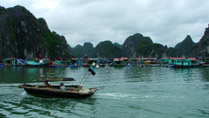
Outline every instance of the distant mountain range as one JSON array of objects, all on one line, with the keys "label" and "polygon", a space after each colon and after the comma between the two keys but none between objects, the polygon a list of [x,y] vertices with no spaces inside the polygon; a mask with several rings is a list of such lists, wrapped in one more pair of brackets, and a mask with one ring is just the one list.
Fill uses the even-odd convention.
[{"label": "distant mountain range", "polygon": [[85,56],[92,57],[112,58],[117,57],[154,57],[158,58],[165,57],[195,57],[202,58],[209,57],[209,28],[206,28],[203,36],[198,43],[194,43],[190,35],[187,35],[185,39],[181,42],[177,44],[174,48],[165,46],[161,44],[154,43],[150,37],[143,36],[142,34],[138,33],[132,35],[127,38],[122,45],[108,41],[103,41],[94,47],[92,43],[86,42],[83,46],[79,45],[73,48],[66,42],[65,37],[60,35],[53,31],[50,31],[45,20],[42,18],[35,18],[33,14],[28,11],[28,10],[21,6],[14,6],[16,7],[4,9],[6,8],[0,6],[0,60],[10,57],[23,58],[34,58],[40,56],[48,58],[64,58],[77,57],[81,58]]},{"label": "distant mountain range", "polygon": [[[99,43],[95,48],[92,46],[90,47],[92,51],[93,52],[90,53],[94,55],[88,55],[89,52],[87,50],[88,53],[78,53],[81,55],[77,55],[78,49],[77,51],[77,46],[71,50],[71,54],[75,56],[76,57],[82,57],[86,55],[86,56],[93,57],[104,57],[108,58],[117,57],[154,57],[158,58],[167,57],[191,57],[204,58],[209,57],[209,28],[206,28],[203,36],[198,43],[194,43],[190,35],[187,35],[185,39],[181,42],[177,44],[174,48],[170,47],[169,48],[165,45],[164,47],[162,44],[154,43],[150,37],[146,37],[141,34],[137,33],[133,35],[128,37],[122,45],[121,45],[117,43],[114,44],[110,41],[104,41]],[[81,49],[83,47],[79,45]]]}]

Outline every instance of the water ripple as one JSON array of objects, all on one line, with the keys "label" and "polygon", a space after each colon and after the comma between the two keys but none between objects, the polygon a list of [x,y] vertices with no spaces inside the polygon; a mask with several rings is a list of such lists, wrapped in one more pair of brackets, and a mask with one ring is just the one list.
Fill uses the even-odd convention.
[{"label": "water ripple", "polygon": [[[209,115],[208,107],[209,101],[209,85],[208,76],[209,68],[181,69],[165,68],[161,67],[153,68],[148,67],[144,68],[132,67],[134,68],[114,68],[109,67],[98,69],[95,77],[91,76],[84,85],[86,87],[105,86],[104,90],[97,91],[93,96],[86,99],[76,99],[44,98],[33,97],[27,94],[23,89],[19,89],[18,86],[22,83],[43,84],[35,82],[41,74],[47,76],[74,77],[77,81],[72,84],[78,84],[81,79],[86,72],[88,68],[79,68],[75,70],[68,68],[10,68],[0,69],[0,85],[1,89],[0,94],[0,117],[16,118],[17,117],[34,117],[55,118],[53,117],[61,118],[66,117],[81,118],[85,117],[94,118],[119,118],[117,117],[126,118],[148,118],[152,117],[165,118],[207,118]],[[52,84],[60,84],[56,82]],[[65,84],[69,84],[72,82],[68,82]]]}]

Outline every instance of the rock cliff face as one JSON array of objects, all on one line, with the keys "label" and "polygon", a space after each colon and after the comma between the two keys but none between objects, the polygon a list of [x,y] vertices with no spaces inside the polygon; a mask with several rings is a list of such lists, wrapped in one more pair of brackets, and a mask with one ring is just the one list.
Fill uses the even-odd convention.
[{"label": "rock cliff face", "polygon": [[193,48],[191,55],[195,57],[201,57],[205,58],[205,57],[209,58],[209,25],[208,28],[206,28],[203,36],[197,44],[195,44],[195,46]]},{"label": "rock cliff face", "polygon": [[70,51],[74,57],[83,58],[84,56],[93,57],[94,53],[94,49],[95,50],[92,43],[88,42],[86,42],[82,45],[84,46],[78,45],[75,47],[70,49],[72,50]]},{"label": "rock cliff face", "polygon": [[110,58],[118,57],[122,57],[121,56],[122,49],[119,47],[115,45],[110,41],[103,41],[105,42],[101,42],[96,46],[95,51],[94,57]]},{"label": "rock cliff face", "polygon": [[69,55],[67,48],[68,46],[66,41],[64,37],[59,35],[55,32],[51,32],[48,28],[47,24],[43,18],[38,18],[40,19],[35,18],[33,14],[28,11],[28,10],[21,6],[14,6],[16,7],[5,9],[4,7],[0,7],[0,59],[6,58],[8,57],[27,58],[31,58],[38,57],[41,53],[42,57],[54,58],[61,57],[68,57]]},{"label": "rock cliff face", "polygon": [[130,57],[135,57],[139,56],[137,55],[137,51],[140,45],[143,46],[144,44],[146,45],[153,44],[152,40],[148,37],[145,37],[141,34],[137,33],[133,35],[128,37],[125,41],[123,45],[123,56]]},{"label": "rock cliff face", "polygon": [[176,45],[175,48],[176,52],[176,56],[181,57],[187,57],[191,55],[193,49],[195,44],[192,39],[190,35],[187,35],[185,39],[181,42]]},{"label": "rock cliff face", "polygon": [[168,46],[164,46],[161,44],[155,43],[151,46],[151,50],[149,54],[148,52],[149,55],[146,57],[154,57],[159,59],[160,58],[165,57],[169,57],[170,52],[169,51],[167,47]]},{"label": "rock cliff face", "polygon": [[79,58],[83,58],[85,54],[83,46],[79,45],[77,45],[77,46],[71,49],[71,52],[73,56]]},{"label": "rock cliff face", "polygon": [[89,57],[93,57],[94,55],[95,50],[92,43],[88,42],[86,42],[86,44],[85,42],[83,46],[84,50],[84,55]]},{"label": "rock cliff face", "polygon": [[114,43],[115,46],[121,49],[123,48],[123,45],[121,45],[118,43]]}]

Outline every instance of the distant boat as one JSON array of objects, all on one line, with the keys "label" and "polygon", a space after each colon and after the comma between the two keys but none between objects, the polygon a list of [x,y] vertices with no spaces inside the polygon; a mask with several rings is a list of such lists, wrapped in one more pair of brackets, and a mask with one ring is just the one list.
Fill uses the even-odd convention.
[{"label": "distant boat", "polygon": [[41,59],[37,60],[26,60],[25,63],[27,66],[47,66],[48,65],[48,61],[45,59]]},{"label": "distant boat", "polygon": [[187,58],[192,61],[192,67],[203,67],[205,64],[205,62],[198,60],[195,58]]}]

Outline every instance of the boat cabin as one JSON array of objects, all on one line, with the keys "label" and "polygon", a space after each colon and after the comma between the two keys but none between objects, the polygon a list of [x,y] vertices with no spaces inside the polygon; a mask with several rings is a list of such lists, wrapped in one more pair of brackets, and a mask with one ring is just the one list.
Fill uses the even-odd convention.
[{"label": "boat cabin", "polygon": [[17,62],[16,58],[7,58],[3,60],[3,64],[6,66],[14,66],[18,63]]},{"label": "boat cabin", "polygon": [[172,60],[172,61],[174,65],[174,67],[191,67],[192,65],[192,60],[188,59],[174,59],[176,60]]}]

